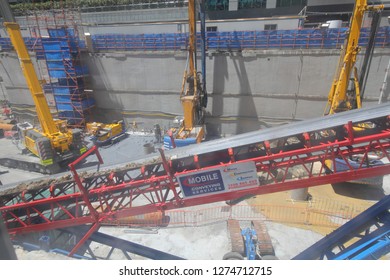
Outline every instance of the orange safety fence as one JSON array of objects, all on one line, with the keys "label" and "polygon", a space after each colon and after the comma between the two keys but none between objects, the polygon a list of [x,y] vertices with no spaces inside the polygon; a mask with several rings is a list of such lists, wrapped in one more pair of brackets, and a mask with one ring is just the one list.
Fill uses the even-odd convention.
[{"label": "orange safety fence", "polygon": [[319,226],[336,228],[353,218],[365,210],[373,204],[368,203],[359,205],[342,203],[334,200],[320,199],[321,200],[303,201],[287,201],[283,204],[267,204],[257,205],[241,204],[232,206],[221,204],[215,206],[204,208],[192,208],[180,210],[171,210],[164,213],[154,213],[124,218],[117,220],[104,223],[106,225],[137,227],[160,227],[164,226],[175,227],[198,227],[226,221],[230,219],[243,220],[258,220],[290,224],[301,225]]}]

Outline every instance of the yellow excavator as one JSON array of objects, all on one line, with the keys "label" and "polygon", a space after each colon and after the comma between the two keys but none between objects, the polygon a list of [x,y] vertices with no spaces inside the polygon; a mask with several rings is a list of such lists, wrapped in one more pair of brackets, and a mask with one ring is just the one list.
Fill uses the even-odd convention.
[{"label": "yellow excavator", "polygon": [[[384,5],[367,5],[367,0],[356,0],[353,13],[350,22],[348,38],[345,40],[343,48],[341,52],[337,69],[328,96],[328,101],[325,110],[325,115],[332,114],[343,111],[361,108],[362,104],[361,90],[362,88],[362,77],[366,74],[361,72],[361,76],[359,79],[358,71],[355,65],[360,50],[359,41],[364,15],[368,12],[378,13],[383,10]],[[353,84],[350,85],[351,76],[353,73]],[[371,28],[376,30],[376,25]],[[368,55],[365,56],[368,60]]]},{"label": "yellow excavator", "polygon": [[[207,93],[205,87],[205,61],[204,54],[205,50],[204,41],[204,1],[188,0],[189,34],[188,54],[186,66],[184,73],[180,96],[180,100],[183,110],[184,118],[175,118],[174,124],[176,121],[177,126],[170,129],[169,135],[164,137],[164,148],[169,149],[173,148],[201,142],[205,138],[204,115],[204,109],[207,105]],[[197,71],[197,41],[196,20],[198,3],[202,19],[201,18],[202,34],[202,73]]]},{"label": "yellow excavator", "polygon": [[0,159],[0,163],[6,166],[25,169],[27,170],[50,174],[59,172],[61,169],[61,164],[74,159],[87,151],[87,147],[83,144],[82,131],[78,129],[71,130],[67,128],[67,124],[65,120],[55,120],[52,116],[43,91],[41,82],[38,77],[22,36],[19,25],[12,14],[8,1],[0,1],[0,10],[4,20],[4,25],[19,59],[21,68],[35,105],[36,111],[40,126],[40,128],[34,127],[27,122],[18,124],[20,139],[26,149],[37,157],[39,161],[30,160],[18,157],[8,157]]},{"label": "yellow excavator", "polygon": [[[328,115],[350,110],[362,108],[362,95],[365,83],[365,78],[367,78],[367,70],[374,46],[374,42],[375,36],[379,23],[381,11],[384,9],[384,5],[367,5],[367,0],[356,0],[353,13],[350,21],[349,32],[341,52],[337,69],[328,96],[328,101],[325,110],[324,115]],[[368,42],[365,55],[363,61],[360,76],[356,67],[357,54],[358,55],[361,49],[359,45],[359,40],[364,17],[367,12],[372,12],[371,35]],[[381,165],[383,164],[376,155],[371,155],[371,158],[350,158],[349,165],[359,167],[364,159],[364,165]],[[374,177],[352,182],[354,183],[370,185],[382,185],[383,177]],[[330,172],[336,170],[341,171],[350,167],[345,165],[345,161],[336,159],[335,169],[332,162],[326,162]],[[352,127],[357,132],[362,132],[366,129],[372,128],[374,124],[370,123]],[[327,133],[333,133],[332,131]]]}]

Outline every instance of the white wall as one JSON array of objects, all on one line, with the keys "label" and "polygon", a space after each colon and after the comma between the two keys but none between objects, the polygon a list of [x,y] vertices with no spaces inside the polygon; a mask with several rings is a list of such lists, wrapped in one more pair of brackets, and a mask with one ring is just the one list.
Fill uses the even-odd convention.
[{"label": "white wall", "polygon": [[276,8],[276,6],[277,0],[267,0],[266,7],[268,9],[272,8]]},{"label": "white wall", "polygon": [[[159,23],[129,24],[118,25],[94,26],[84,27],[84,31],[88,32],[92,35],[101,34],[147,34],[170,33],[184,33],[188,31],[188,25],[186,21],[178,21],[169,23],[163,22]],[[283,17],[279,18],[266,18],[247,20],[222,20],[206,21],[206,27],[216,26],[218,31],[222,32],[233,31],[260,31],[264,30],[264,25],[269,24],[277,24],[277,30],[283,30],[294,29],[298,28],[299,18],[297,17]],[[200,26],[198,25],[198,31],[200,30]],[[178,27],[180,24],[181,28]]]},{"label": "white wall", "polygon": [[260,19],[236,21],[221,21],[207,22],[205,26],[216,26],[218,27],[217,31],[223,32],[232,31],[260,31],[264,30],[264,25],[269,24],[277,24],[277,29],[279,30],[298,29],[299,18],[281,18],[279,19]]},{"label": "white wall", "polygon": [[238,0],[229,0],[229,11],[237,11],[238,7]]}]

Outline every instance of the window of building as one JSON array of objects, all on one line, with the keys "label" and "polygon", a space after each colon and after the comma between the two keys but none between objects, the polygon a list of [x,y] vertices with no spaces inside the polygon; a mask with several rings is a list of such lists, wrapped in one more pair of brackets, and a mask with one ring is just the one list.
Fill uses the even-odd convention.
[{"label": "window of building", "polygon": [[260,8],[266,8],[266,6],[267,0],[238,0],[238,9],[243,9]]},{"label": "window of building", "polygon": [[206,27],[206,31],[209,32],[216,32],[217,30],[217,26],[208,26],[210,27]]},{"label": "window of building", "polygon": [[210,1],[206,1],[206,9],[209,11],[228,10],[229,8],[229,0],[208,0]]},{"label": "window of building", "polygon": [[302,7],[307,5],[307,0],[277,0],[276,8],[277,7],[285,7],[298,6],[302,6]]},{"label": "window of building", "polygon": [[264,26],[264,30],[270,30],[268,31],[273,30],[277,30],[277,24],[265,24]]}]

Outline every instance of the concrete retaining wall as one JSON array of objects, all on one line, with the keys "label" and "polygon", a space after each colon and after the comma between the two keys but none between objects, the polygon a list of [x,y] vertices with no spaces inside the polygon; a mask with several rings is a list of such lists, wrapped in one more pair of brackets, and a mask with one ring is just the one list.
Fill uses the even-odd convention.
[{"label": "concrete retaining wall", "polygon": [[[339,56],[338,50],[273,50],[271,51],[249,51],[237,53],[221,52],[208,54],[207,62],[207,87],[209,94],[209,104],[207,110],[208,133],[212,135],[217,134],[236,134],[271,125],[323,115],[329,89],[334,75]],[[169,127],[172,117],[182,112],[179,97],[186,60],[186,52],[136,53],[90,54],[87,60],[91,73],[91,83],[98,106],[110,114],[121,110],[126,119],[142,122],[145,126],[152,127],[153,122],[160,122],[164,127]],[[366,91],[366,100],[363,106],[369,106],[377,102],[388,62],[389,50],[378,50],[374,55]]]},{"label": "concrete retaining wall", "polygon": [[[207,130],[209,135],[230,134],[240,133],[271,125],[321,116],[325,108],[327,97],[339,57],[339,50],[258,50],[254,51],[209,53],[207,59],[207,89],[209,93],[209,103],[207,109]],[[89,83],[97,103],[96,119],[109,121],[123,117],[129,123],[138,122],[140,127],[151,129],[156,122],[167,129],[172,123],[173,117],[182,113],[179,97],[186,60],[186,51],[177,52],[143,52],[85,53],[83,58],[90,70]],[[6,54],[1,57],[2,63],[0,74],[3,78],[11,103],[18,104],[32,104],[15,54]],[[385,70],[389,62],[390,49],[377,49],[374,55],[366,91],[364,106],[371,106],[377,103],[385,75]]]}]

